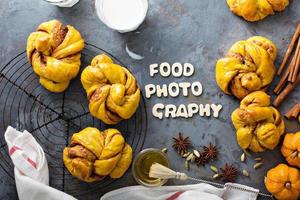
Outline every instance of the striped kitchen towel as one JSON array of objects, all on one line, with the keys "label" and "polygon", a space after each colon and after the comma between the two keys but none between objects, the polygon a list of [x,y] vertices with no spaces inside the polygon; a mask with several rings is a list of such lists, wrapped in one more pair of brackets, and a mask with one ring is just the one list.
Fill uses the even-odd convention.
[{"label": "striped kitchen towel", "polygon": [[4,136],[8,147],[8,151],[14,165],[14,169],[15,179],[18,196],[20,200],[62,200],[75,200],[75,198],[63,192],[49,186],[49,175],[48,166],[44,151],[34,138],[29,132],[25,131],[21,132],[9,126],[8,127]]}]

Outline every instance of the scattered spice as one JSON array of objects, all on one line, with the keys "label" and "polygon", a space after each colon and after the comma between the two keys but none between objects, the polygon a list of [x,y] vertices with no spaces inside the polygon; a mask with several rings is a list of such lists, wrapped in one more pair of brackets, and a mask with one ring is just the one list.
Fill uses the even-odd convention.
[{"label": "scattered spice", "polygon": [[242,172],[244,176],[249,177],[249,172],[246,170],[244,168]]},{"label": "scattered spice", "polygon": [[[178,153],[182,158],[185,158],[185,169],[189,169],[190,162],[191,163],[196,163],[197,166],[205,166],[208,162],[217,158],[218,152],[218,150],[216,146],[211,143],[210,142],[208,146],[203,146],[203,151],[197,150],[195,149],[190,152],[187,150],[192,146],[189,137],[184,137],[182,133],[180,132],[179,131],[178,137],[173,137],[173,142],[172,146]],[[217,174],[218,170],[215,166],[214,172]],[[161,150],[167,152],[167,148],[165,148]]]},{"label": "scattered spice", "polygon": [[189,139],[189,137],[183,137],[182,133],[179,133],[178,137],[177,138],[173,137],[173,143],[172,147],[180,154],[183,155],[191,145],[191,143]]},{"label": "scattered spice", "polygon": [[243,150],[244,152],[248,157],[252,157],[251,153],[245,149]]},{"label": "scattered spice", "polygon": [[180,155],[181,157],[182,155],[182,158],[185,153],[185,151],[181,150],[182,151],[178,152]]},{"label": "scattered spice", "polygon": [[257,161],[261,161],[263,159],[260,157],[258,157],[253,160]]},{"label": "scattered spice", "polygon": [[225,181],[234,182],[235,178],[236,179],[238,172],[236,168],[235,169],[234,165],[226,163],[224,167],[219,169],[221,170],[221,173],[222,174],[220,174],[224,182]]},{"label": "scattered spice", "polygon": [[218,170],[217,167],[216,167],[212,165],[210,167],[211,170],[217,174],[218,174]]},{"label": "scattered spice", "polygon": [[189,165],[189,161],[186,160],[185,163],[185,167],[188,171],[190,169]]},{"label": "scattered spice", "polygon": [[297,40],[300,35],[300,24],[298,24],[298,25],[292,39],[290,44],[286,52],[282,62],[278,70],[277,74],[280,75],[281,75],[282,72],[289,58],[292,53],[295,46]]},{"label": "scattered spice", "polygon": [[211,143],[210,142],[208,146],[204,146],[204,148],[203,146],[204,152],[206,159],[210,160],[214,160],[217,156],[218,154],[218,150],[216,146]]},{"label": "scattered spice", "polygon": [[189,152],[187,152],[182,155],[183,158],[187,158],[191,153]]},{"label": "scattered spice", "polygon": [[[277,73],[279,75],[281,75],[285,67],[285,73],[282,75],[280,80],[276,86],[274,90],[274,93],[278,95],[273,102],[274,107],[278,107],[295,87],[300,83],[300,73],[299,75],[300,67],[300,38],[299,40],[300,32],[300,23],[299,23],[294,34],[290,44],[286,52],[286,53]],[[294,53],[293,57],[291,60],[290,57],[294,51]],[[286,63],[290,60],[289,64]]]},{"label": "scattered spice", "polygon": [[202,152],[200,152],[200,156],[195,158],[195,163],[196,161],[197,166],[205,166],[205,164],[207,164],[209,160],[207,159],[206,155]]},{"label": "scattered spice", "polygon": [[193,159],[194,155],[195,154],[190,153],[188,157],[186,159],[187,161],[191,161]]},{"label": "scattered spice", "polygon": [[300,102],[299,102],[289,110],[285,115],[286,118],[289,119],[294,118],[300,121]]},{"label": "scattered spice", "polygon": [[220,174],[215,174],[214,173],[213,178],[216,179],[220,178]]},{"label": "scattered spice", "polygon": [[262,162],[257,162],[259,163],[254,164],[253,168],[256,169],[260,168],[263,164]]},{"label": "scattered spice", "polygon": [[196,156],[193,156],[191,160],[192,163],[196,162],[195,161]]},{"label": "scattered spice", "polygon": [[246,156],[244,152],[241,156],[240,160],[242,161],[240,162],[244,162],[246,158]]},{"label": "scattered spice", "polygon": [[164,153],[167,153],[168,149],[167,148],[163,148],[161,151]]},{"label": "scattered spice", "polygon": [[273,105],[276,107],[278,107],[289,94],[299,83],[300,81],[300,74],[298,74],[296,81],[293,83],[288,83],[287,85],[279,94],[275,99],[273,102]]},{"label": "scattered spice", "polygon": [[193,152],[196,157],[200,157],[200,152],[197,150],[193,150]]}]

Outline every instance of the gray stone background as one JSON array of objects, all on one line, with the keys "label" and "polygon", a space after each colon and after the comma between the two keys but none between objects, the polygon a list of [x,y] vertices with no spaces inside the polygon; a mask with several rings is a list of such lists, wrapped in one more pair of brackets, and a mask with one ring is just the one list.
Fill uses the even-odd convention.
[{"label": "gray stone background", "polygon": [[[225,162],[234,163],[237,167],[247,169],[250,173],[250,178],[239,176],[237,182],[249,185],[265,191],[263,180],[267,170],[283,161],[278,149],[260,154],[264,159],[265,164],[260,170],[252,170],[253,161],[249,158],[246,163],[240,163],[239,158],[242,152],[236,142],[234,129],[230,119],[231,112],[239,105],[238,101],[232,97],[223,94],[215,84],[215,61],[221,57],[234,42],[255,35],[265,36],[275,42],[278,48],[278,55],[275,66],[279,66],[286,49],[294,32],[296,24],[300,18],[300,5],[298,0],[292,0],[289,7],[285,11],[269,17],[259,22],[253,23],[247,22],[231,13],[228,8],[225,0],[150,0],[148,13],[145,22],[134,32],[123,34],[110,30],[97,18],[94,7],[94,0],[82,0],[72,8],[60,8],[51,5],[41,0],[0,0],[0,39],[0,63],[1,67],[16,55],[25,49],[27,36],[42,22],[56,18],[67,24],[75,26],[81,33],[85,40],[110,52],[131,68],[142,89],[147,84],[152,83],[159,84],[184,81],[199,81],[203,84],[204,90],[202,96],[198,97],[158,98],[154,96],[146,101],[148,116],[148,125],[147,136],[144,148],[151,147],[161,148],[169,147],[168,155],[174,169],[185,172],[184,163],[171,148],[171,138],[181,131],[192,139],[195,149],[210,142],[215,143],[219,146],[220,154],[219,159],[211,164],[222,166]],[[218,119],[195,116],[189,119],[166,119],[160,120],[153,117],[151,113],[152,106],[158,102],[178,104],[182,103],[187,104],[191,102],[199,103],[219,103],[223,105],[223,109]],[[163,78],[158,75],[150,79],[148,68],[149,64],[163,62],[191,62],[195,68],[195,74],[189,78]],[[9,180],[4,169],[0,167],[0,199],[17,199],[14,183]],[[79,197],[81,199],[91,199],[98,198],[104,193],[116,188],[136,184],[129,171],[124,177],[98,192]],[[211,177],[212,173],[207,165],[204,169],[192,165],[189,175],[197,177]],[[299,86],[279,109],[283,113],[299,100]],[[143,60],[133,60],[125,51],[126,44],[130,50],[144,56]],[[286,121],[287,132],[299,130],[299,124],[295,121]],[[181,184],[177,181],[168,181],[169,185]],[[273,96],[273,85],[268,92]]]}]

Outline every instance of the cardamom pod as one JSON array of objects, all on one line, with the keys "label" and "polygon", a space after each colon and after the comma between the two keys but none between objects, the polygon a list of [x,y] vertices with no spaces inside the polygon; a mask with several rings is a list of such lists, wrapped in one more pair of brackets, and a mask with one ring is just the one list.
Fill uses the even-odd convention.
[{"label": "cardamom pod", "polygon": [[189,161],[186,160],[185,163],[185,167],[188,171],[190,169],[189,165]]},{"label": "cardamom pod", "polygon": [[195,162],[195,158],[197,157],[193,156],[191,160],[192,164],[193,163]]},{"label": "cardamom pod", "polygon": [[246,170],[244,168],[242,172],[244,176],[249,177],[249,172]]},{"label": "cardamom pod", "polygon": [[190,154],[190,152],[188,152],[182,155],[183,158],[187,158]]},{"label": "cardamom pod", "polygon": [[161,151],[164,153],[167,153],[168,149],[167,148],[163,148]]},{"label": "cardamom pod", "polygon": [[191,153],[187,158],[186,160],[189,161],[191,161],[194,156],[195,155]]},{"label": "cardamom pod", "polygon": [[200,155],[199,151],[195,150],[193,150],[194,155],[198,158],[200,157]]},{"label": "cardamom pod", "polygon": [[183,156],[185,152],[182,150],[180,153],[181,156]]},{"label": "cardamom pod", "polygon": [[210,167],[211,170],[217,174],[218,174],[218,168],[212,165]]},{"label": "cardamom pod", "polygon": [[261,161],[263,159],[260,157],[258,157],[253,160],[257,161]]},{"label": "cardamom pod", "polygon": [[245,149],[243,150],[244,152],[248,157],[252,157],[252,156],[249,151],[248,151]]},{"label": "cardamom pod", "polygon": [[257,162],[259,163],[254,164],[253,168],[256,169],[260,168],[263,164],[262,162]]},{"label": "cardamom pod", "polygon": [[246,154],[244,152],[241,156],[240,160],[242,161],[240,162],[245,162],[246,156]]},{"label": "cardamom pod", "polygon": [[220,176],[220,174],[214,174],[213,177],[215,179],[219,178]]}]

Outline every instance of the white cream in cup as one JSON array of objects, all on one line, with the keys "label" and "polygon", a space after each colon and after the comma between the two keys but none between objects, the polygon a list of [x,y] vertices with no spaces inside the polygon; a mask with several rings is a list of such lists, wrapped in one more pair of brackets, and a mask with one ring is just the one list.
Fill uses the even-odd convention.
[{"label": "white cream in cup", "polygon": [[110,28],[118,31],[122,33],[132,31],[137,29],[141,25],[145,18],[147,13],[148,7],[148,0],[95,0],[95,6],[97,14],[101,21],[105,24]]}]

